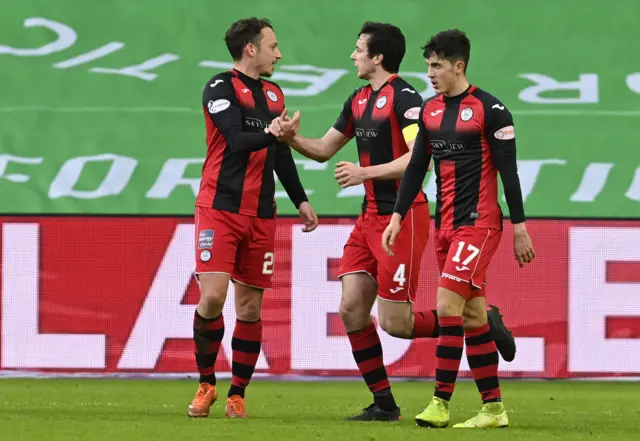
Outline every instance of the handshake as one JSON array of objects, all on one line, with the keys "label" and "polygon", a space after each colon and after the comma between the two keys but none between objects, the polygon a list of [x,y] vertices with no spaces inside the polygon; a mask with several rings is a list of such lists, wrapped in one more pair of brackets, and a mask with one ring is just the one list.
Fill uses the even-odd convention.
[{"label": "handshake", "polygon": [[276,137],[281,142],[290,142],[297,134],[300,124],[300,112],[296,111],[291,119],[289,116],[286,107],[280,116],[271,121],[270,125],[265,129],[265,133],[270,133]]}]

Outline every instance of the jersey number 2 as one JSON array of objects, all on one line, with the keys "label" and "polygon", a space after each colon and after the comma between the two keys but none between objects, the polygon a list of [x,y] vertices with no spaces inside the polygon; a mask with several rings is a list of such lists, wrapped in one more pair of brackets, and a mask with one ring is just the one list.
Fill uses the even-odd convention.
[{"label": "jersey number 2", "polygon": [[272,252],[267,252],[264,256],[264,260],[262,273],[265,275],[269,275],[273,274],[274,258],[274,253]]}]

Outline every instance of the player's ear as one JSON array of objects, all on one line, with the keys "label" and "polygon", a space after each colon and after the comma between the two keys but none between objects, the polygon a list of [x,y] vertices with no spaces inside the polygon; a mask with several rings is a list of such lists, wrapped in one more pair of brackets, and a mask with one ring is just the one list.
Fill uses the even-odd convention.
[{"label": "player's ear", "polygon": [[256,55],[257,51],[257,47],[252,43],[248,43],[246,47],[245,48],[245,53],[250,56],[252,57]]},{"label": "player's ear", "polygon": [[381,54],[379,54],[373,57],[373,59],[375,64],[380,65],[382,65],[381,64],[383,60],[383,55]]}]

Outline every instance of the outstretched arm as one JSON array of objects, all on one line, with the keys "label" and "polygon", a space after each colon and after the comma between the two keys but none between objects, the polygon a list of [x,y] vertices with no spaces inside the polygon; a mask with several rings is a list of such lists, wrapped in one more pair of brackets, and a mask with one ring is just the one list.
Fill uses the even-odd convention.
[{"label": "outstretched arm", "polygon": [[348,143],[349,138],[334,128],[332,126],[323,137],[318,139],[308,138],[297,135],[290,141],[290,146],[295,150],[306,157],[321,162],[326,162],[332,157],[343,147]]}]

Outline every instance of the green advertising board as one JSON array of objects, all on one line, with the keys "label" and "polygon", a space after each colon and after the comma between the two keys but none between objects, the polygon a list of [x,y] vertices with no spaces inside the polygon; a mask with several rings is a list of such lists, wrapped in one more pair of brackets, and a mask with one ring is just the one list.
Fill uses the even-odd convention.
[{"label": "green advertising board", "polygon": [[[360,25],[366,20],[388,21],[402,27],[409,45],[400,73],[426,97],[431,95],[420,47],[435,32],[456,26],[466,31],[473,42],[469,76],[473,83],[499,97],[514,113],[519,151],[519,168],[528,216],[640,217],[640,147],[637,134],[640,123],[640,31],[640,3],[634,0],[575,2],[542,1],[528,2],[463,0],[449,3],[423,0],[365,1],[266,0],[237,3],[156,0],[89,2],[77,0],[12,2],[0,16],[0,213],[191,214],[206,146],[201,99],[202,86],[213,74],[230,66],[222,35],[232,21],[251,15],[271,17],[284,55],[273,78],[283,86],[290,111],[301,110],[303,136],[322,136],[335,120],[345,99],[359,84],[350,57]],[[363,193],[361,186],[342,191],[332,176],[337,161],[357,161],[355,142],[351,142],[332,160],[322,165],[296,155],[302,179],[319,214],[350,215],[358,213]],[[279,185],[277,197],[281,214],[296,212]],[[434,197],[433,176],[424,181],[428,196]]]}]

